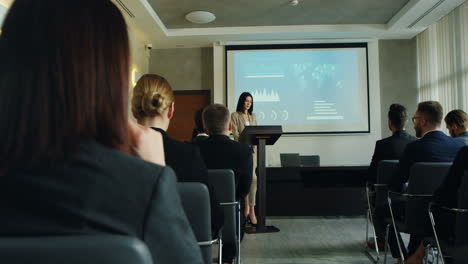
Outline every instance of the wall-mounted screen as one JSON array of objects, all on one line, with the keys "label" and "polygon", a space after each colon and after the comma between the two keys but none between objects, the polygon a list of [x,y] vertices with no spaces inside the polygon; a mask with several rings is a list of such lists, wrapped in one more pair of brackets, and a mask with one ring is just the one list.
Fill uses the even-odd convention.
[{"label": "wall-mounted screen", "polygon": [[369,111],[367,43],[340,43],[338,44],[262,45],[248,46],[243,45],[233,46],[226,46],[226,72],[227,104],[230,111],[235,111],[238,99],[242,92],[248,92],[252,94],[254,103],[254,109],[259,125],[282,125],[285,133],[297,134],[318,133],[370,133]]}]

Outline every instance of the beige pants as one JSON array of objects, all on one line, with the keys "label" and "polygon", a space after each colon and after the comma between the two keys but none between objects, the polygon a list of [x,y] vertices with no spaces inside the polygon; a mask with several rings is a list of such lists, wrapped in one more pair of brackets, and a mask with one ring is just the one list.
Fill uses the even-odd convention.
[{"label": "beige pants", "polygon": [[253,165],[252,182],[250,186],[250,191],[248,194],[245,198],[245,203],[246,205],[255,206],[256,202],[257,184],[257,176],[255,172],[255,170],[257,166],[257,153],[253,153]]}]

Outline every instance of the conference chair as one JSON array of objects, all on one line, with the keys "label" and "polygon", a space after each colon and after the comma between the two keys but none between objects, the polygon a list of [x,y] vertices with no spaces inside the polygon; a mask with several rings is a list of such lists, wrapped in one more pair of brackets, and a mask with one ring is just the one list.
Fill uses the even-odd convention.
[{"label": "conference chair", "polygon": [[300,157],[299,153],[280,153],[280,159],[281,167],[299,167],[301,166]]},{"label": "conference chair", "polygon": [[320,167],[320,156],[318,155],[301,155],[299,156],[300,162],[300,166],[303,167]]},{"label": "conference chair", "polygon": [[[374,224],[374,216],[376,210],[384,210],[387,206],[388,185],[398,166],[398,160],[383,160],[379,162],[377,169],[377,183],[371,185],[367,183],[366,186],[366,194],[368,209],[367,208],[366,227],[366,245],[365,252],[370,259],[375,263],[379,263],[380,259],[380,252],[378,247],[377,236]],[[374,236],[373,238],[374,240],[375,249],[370,249],[367,245],[367,241],[369,241],[369,230],[370,228]]]},{"label": "conference chair", "polygon": [[468,171],[466,171],[460,187],[458,191],[458,208],[450,208],[432,203],[428,206],[428,211],[438,256],[442,259],[442,263],[445,264],[447,260],[453,258],[454,262],[452,263],[464,263],[460,260],[468,261],[468,180]]},{"label": "conference chair", "polygon": [[120,264],[153,264],[150,252],[144,243],[138,239],[133,237],[116,235],[68,235],[66,236],[45,236],[23,237],[0,237],[0,263],[5,264],[29,264],[33,263],[38,264],[101,264],[105,263]]},{"label": "conference chair", "polygon": [[204,261],[207,264],[212,263],[212,245],[218,242],[218,239],[212,239],[211,224],[211,214],[210,201],[208,189],[205,184],[192,182],[182,182],[178,184],[178,189],[184,210],[200,247]]},{"label": "conference chair", "polygon": [[[235,188],[235,179],[234,172],[229,169],[215,169],[211,170],[208,170],[208,176],[207,181],[213,189],[220,204],[223,208],[224,216],[224,225],[221,234],[221,239],[222,243],[226,243],[235,244],[237,248],[236,253],[236,263],[240,264],[240,241],[241,237],[240,224],[240,205],[239,201],[236,201]],[[219,259],[221,259],[221,255],[219,255]]]},{"label": "conference chair", "polygon": [[[427,215],[427,209],[434,192],[441,184],[452,164],[449,162],[418,162],[411,167],[407,190],[405,193],[401,193],[390,191],[388,193],[388,205],[394,234],[395,234],[400,257],[404,261],[405,259],[402,248],[404,246],[398,238],[400,232],[411,234],[426,235],[426,227],[430,225]],[[396,214],[396,209],[399,207],[404,208],[404,213],[400,213]],[[388,236],[391,231],[387,229],[386,242],[387,249]],[[385,257],[386,259],[387,250],[385,250]]]},{"label": "conference chair", "polygon": [[454,258],[453,264],[465,264],[467,263],[468,255],[468,245],[464,245],[456,249],[454,254]]}]

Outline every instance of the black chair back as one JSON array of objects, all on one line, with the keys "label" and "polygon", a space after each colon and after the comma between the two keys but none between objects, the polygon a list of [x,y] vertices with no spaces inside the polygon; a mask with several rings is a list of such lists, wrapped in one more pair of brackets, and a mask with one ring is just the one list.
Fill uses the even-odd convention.
[{"label": "black chair back", "polygon": [[31,237],[0,237],[0,263],[5,264],[61,264],[65,263],[70,264],[100,264],[104,263],[121,264],[153,264],[150,252],[144,243],[136,238],[126,236],[110,235],[75,235],[77,236]]},{"label": "black chair back", "polygon": [[206,245],[200,246],[201,248],[202,255],[206,263],[212,263],[212,246],[208,242],[212,240],[211,227],[211,216],[210,201],[208,189],[205,184],[192,182],[182,182],[178,184],[178,189],[183,207],[193,231],[198,242],[207,243]]},{"label": "black chair back", "polygon": [[452,164],[449,162],[418,162],[411,166],[408,187],[406,193],[410,195],[428,195],[426,196],[410,197],[407,199],[405,213],[405,229],[413,234],[419,234],[423,235],[428,232],[427,227],[431,226],[427,214],[428,203],[432,200],[432,195],[436,189],[440,186],[447,174]]},{"label": "black chair back", "polygon": [[377,170],[377,184],[375,187],[375,206],[378,208],[386,208],[388,203],[387,197],[388,189],[388,185],[391,179],[395,173],[398,166],[399,160],[383,160],[379,162]]},{"label": "black chair back", "polygon": [[[468,213],[461,213],[457,214],[456,221],[455,231],[456,237],[456,246],[468,246]],[[459,199],[458,202],[458,208],[464,209],[468,209],[468,171],[465,171],[464,176],[461,182],[461,186],[459,187],[458,194]]]},{"label": "black chair back", "polygon": [[[236,203],[235,184],[235,180],[234,171],[227,169],[217,169],[215,170],[208,170],[208,175],[207,182],[212,186],[218,200],[222,204],[231,203]],[[238,239],[237,232],[237,207],[233,204],[231,206],[227,205],[223,205],[224,219],[224,224],[222,232],[222,237],[223,243],[231,243],[236,244]]]}]

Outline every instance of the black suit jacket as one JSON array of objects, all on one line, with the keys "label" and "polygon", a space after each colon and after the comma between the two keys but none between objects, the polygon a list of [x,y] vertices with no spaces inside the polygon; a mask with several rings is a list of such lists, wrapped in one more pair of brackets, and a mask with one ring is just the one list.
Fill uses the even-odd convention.
[{"label": "black suit jacket", "polygon": [[403,130],[401,130],[396,132],[391,136],[377,141],[371,163],[368,170],[368,182],[372,183],[376,183],[377,177],[377,173],[378,163],[383,160],[399,160],[403,154],[405,148],[407,144],[417,140],[417,138]]},{"label": "black suit jacket", "polygon": [[458,153],[448,173],[440,187],[435,191],[434,195],[434,199],[438,204],[444,205],[448,207],[455,208],[458,206],[458,190],[462,182],[462,179],[466,170],[468,170],[468,146],[464,146]]},{"label": "black suit jacket", "polygon": [[241,200],[249,193],[253,170],[253,162],[252,153],[250,147],[230,139],[228,136],[222,135],[210,135],[210,137],[198,143],[203,158],[208,169],[231,169],[235,172],[236,190],[236,196],[237,200]]},{"label": "black suit jacket", "polygon": [[182,207],[176,188],[176,179],[172,169],[153,164],[106,147],[94,142],[82,143],[77,154],[67,161],[59,161],[49,164],[41,163],[12,170],[0,177],[0,236],[30,236],[91,234],[115,234],[133,236],[143,240],[149,248],[155,263],[202,263],[200,250]]},{"label": "black suit jacket", "polygon": [[163,140],[165,155],[166,164],[172,168],[176,173],[177,178],[181,182],[203,182],[205,183],[207,175],[207,169],[197,146],[193,144],[184,142],[180,142],[169,137],[167,133],[162,129],[155,127],[151,128],[161,133]]},{"label": "black suit jacket", "polygon": [[219,229],[223,226],[224,220],[223,212],[216,197],[212,187],[207,182],[207,169],[204,161],[197,146],[190,143],[180,142],[169,137],[167,133],[162,129],[155,127],[151,127],[162,134],[165,153],[166,164],[172,168],[176,173],[179,182],[199,182],[204,183],[208,187],[210,195],[210,199],[212,226],[213,235],[216,236]]},{"label": "black suit jacket", "polygon": [[400,160],[396,173],[391,180],[390,189],[394,191],[400,192],[404,183],[408,182],[410,169],[413,164],[417,162],[451,162],[455,159],[456,154],[464,145],[462,142],[446,135],[442,131],[436,130],[427,133],[420,139],[408,144],[405,149],[403,155]]}]

